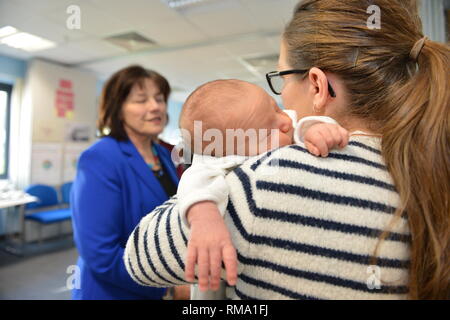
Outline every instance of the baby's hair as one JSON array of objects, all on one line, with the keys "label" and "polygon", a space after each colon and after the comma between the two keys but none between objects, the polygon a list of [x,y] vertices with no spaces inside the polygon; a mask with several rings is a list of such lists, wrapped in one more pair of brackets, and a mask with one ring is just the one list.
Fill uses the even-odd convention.
[{"label": "baby's hair", "polygon": [[[233,109],[239,108],[240,104],[246,103],[246,98],[248,95],[248,88],[254,85],[244,81],[235,79],[228,79],[224,80],[215,80],[202,85],[192,92],[185,102],[180,117],[179,125],[182,130],[186,130],[190,135],[183,136],[185,147],[189,147],[194,150],[193,140],[194,136],[194,121],[201,121],[202,127],[201,134],[210,129],[217,129],[224,133],[226,129],[233,129],[225,127],[228,125],[238,125],[242,119],[233,119],[234,112],[229,112]],[[226,123],[224,120],[225,113],[227,118]]]},{"label": "baby's hair", "polygon": [[180,127],[189,130],[195,120],[201,121],[207,118],[210,128],[215,121],[219,125],[215,127],[220,127],[221,117],[215,117],[230,108],[235,108],[240,102],[245,92],[245,87],[250,84],[242,80],[232,79],[226,79],[224,80],[216,80],[208,82],[200,86],[190,94],[184,104],[180,117]]}]

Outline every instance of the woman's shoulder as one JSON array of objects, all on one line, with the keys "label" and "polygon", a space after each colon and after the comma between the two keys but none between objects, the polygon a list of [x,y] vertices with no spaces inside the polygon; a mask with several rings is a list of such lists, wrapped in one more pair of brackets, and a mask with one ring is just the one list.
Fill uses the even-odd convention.
[{"label": "woman's shoulder", "polygon": [[378,173],[387,171],[381,152],[380,140],[366,137],[352,137],[347,147],[343,149],[333,149],[326,158],[317,157],[309,153],[305,146],[301,144],[285,146],[251,158],[245,162],[241,168],[247,170],[264,174],[264,171],[279,166],[284,168],[289,167],[300,169],[304,171],[318,171],[313,168],[319,168],[333,170],[352,171],[357,167],[362,166],[366,170],[371,169]]},{"label": "woman's shoulder", "polygon": [[104,161],[105,163],[109,163],[109,159],[117,160],[120,153],[119,143],[116,139],[109,137],[103,137],[81,153],[80,161],[96,161],[94,160]]},{"label": "woman's shoulder", "polygon": [[227,176],[227,181],[230,186],[230,192],[233,199],[244,197],[256,207],[264,208],[278,205],[283,208],[288,202],[288,198],[292,200],[292,206],[301,204],[323,209],[332,210],[340,211],[341,206],[350,206],[367,212],[374,210],[389,215],[398,204],[399,200],[393,180],[383,160],[382,155],[378,146],[362,139],[351,139],[348,146],[341,150],[332,150],[326,158],[312,156],[303,145],[291,145],[268,152],[255,158],[250,159]]},{"label": "woman's shoulder", "polygon": [[309,153],[304,145],[290,145],[266,153],[250,159],[234,171],[234,175],[238,175],[239,181],[234,181],[241,184],[245,182],[249,186],[254,185],[252,193],[264,189],[281,189],[285,190],[285,186],[315,190],[319,192],[327,191],[332,194],[346,194],[342,188],[359,190],[360,185],[367,187],[380,187],[389,193],[395,190],[392,178],[387,169],[380,150],[380,141],[353,137],[346,148],[339,150],[332,150],[326,158],[317,157]]}]

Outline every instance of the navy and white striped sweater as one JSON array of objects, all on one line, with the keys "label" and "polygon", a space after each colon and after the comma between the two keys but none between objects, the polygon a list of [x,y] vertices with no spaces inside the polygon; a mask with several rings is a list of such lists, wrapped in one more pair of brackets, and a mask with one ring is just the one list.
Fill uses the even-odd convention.
[{"label": "navy and white striped sweater", "polygon": [[[230,197],[225,218],[238,254],[239,265],[237,286],[227,288],[227,298],[234,299],[403,299],[407,297],[410,235],[407,220],[402,217],[394,226],[393,231],[380,247],[376,266],[370,266],[379,235],[392,223],[393,213],[399,202],[399,198],[383,163],[380,151],[379,139],[365,136],[352,136],[346,149],[331,152],[327,158],[318,158],[309,154],[302,146],[288,146],[251,159],[226,176],[230,189]],[[176,196],[143,218],[129,239],[126,247],[124,259],[128,271],[134,280],[143,285],[167,287],[184,283],[184,262],[189,234],[189,230],[178,213]]]}]

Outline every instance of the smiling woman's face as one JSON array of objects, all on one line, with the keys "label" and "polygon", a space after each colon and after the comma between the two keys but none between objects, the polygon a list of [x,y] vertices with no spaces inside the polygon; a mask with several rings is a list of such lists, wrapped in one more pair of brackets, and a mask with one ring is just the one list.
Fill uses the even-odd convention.
[{"label": "smiling woman's face", "polygon": [[159,88],[153,80],[145,79],[142,83],[142,87],[137,84],[134,85],[122,107],[122,117],[125,130],[129,136],[132,135],[137,135],[155,138],[163,131],[167,121],[167,117],[166,110],[167,106],[164,97]]}]

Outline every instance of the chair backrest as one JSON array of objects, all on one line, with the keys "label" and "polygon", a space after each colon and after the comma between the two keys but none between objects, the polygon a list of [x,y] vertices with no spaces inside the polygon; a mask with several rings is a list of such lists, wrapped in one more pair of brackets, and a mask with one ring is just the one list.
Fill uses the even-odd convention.
[{"label": "chair backrest", "polygon": [[64,183],[61,187],[62,204],[70,204],[70,196],[71,188],[73,183],[71,182],[66,182],[68,183]]},{"label": "chair backrest", "polygon": [[55,188],[51,186],[39,184],[29,185],[24,191],[29,194],[38,198],[39,200],[38,202],[30,203],[26,205],[26,209],[32,209],[44,207],[49,206],[53,206],[58,204],[57,192]]}]

